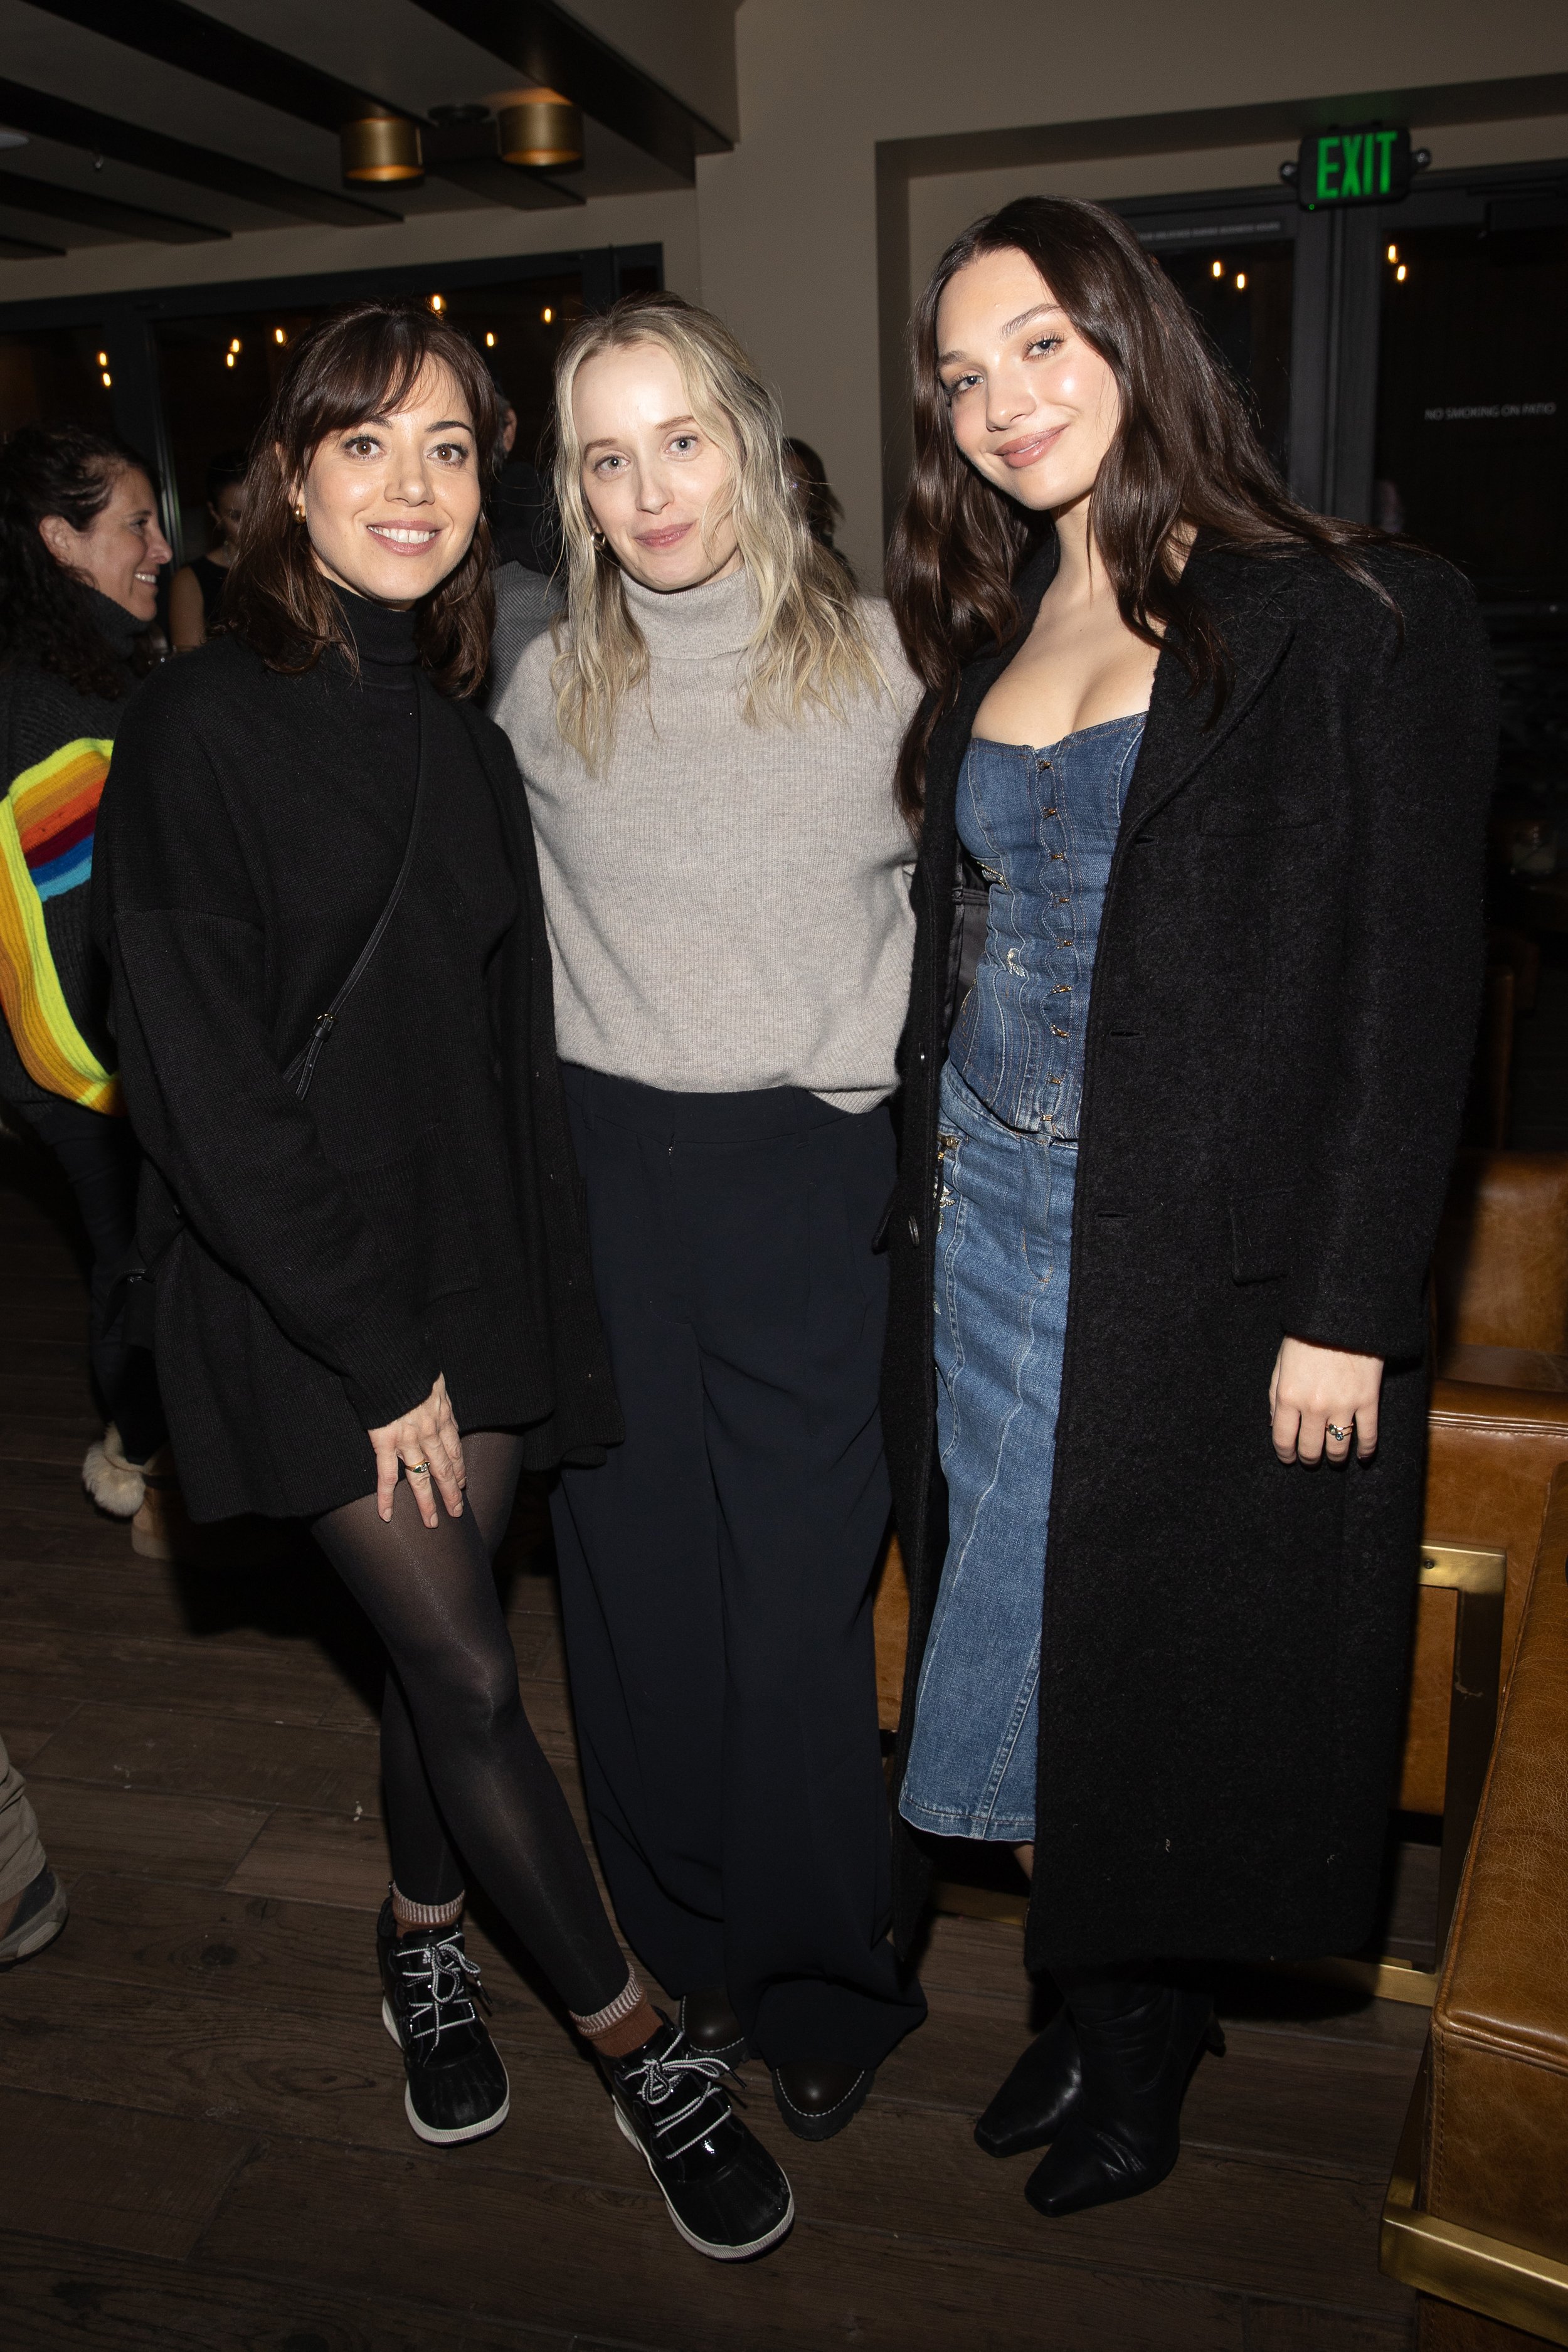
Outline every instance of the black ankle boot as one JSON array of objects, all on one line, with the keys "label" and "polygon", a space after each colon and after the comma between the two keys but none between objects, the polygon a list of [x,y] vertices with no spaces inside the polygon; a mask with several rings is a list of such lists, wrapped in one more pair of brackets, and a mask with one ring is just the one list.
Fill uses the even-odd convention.
[{"label": "black ankle boot", "polygon": [[1119,1976],[1074,1975],[1060,1981],[1081,2052],[1083,2080],[1079,2102],[1025,2189],[1029,2202],[1047,2216],[1057,2217],[1142,2194],[1169,2175],[1180,2153],[1179,2116],[1187,2084],[1205,2049],[1222,2054],[1225,2046],[1210,1996]]},{"label": "black ankle boot", "polygon": [[1006,2158],[1047,2145],[1056,2138],[1079,2100],[1082,2080],[1082,2064],[1076,2033],[1065,2002],[1048,2025],[1031,2042],[973,2127],[978,2147],[993,2157]]}]

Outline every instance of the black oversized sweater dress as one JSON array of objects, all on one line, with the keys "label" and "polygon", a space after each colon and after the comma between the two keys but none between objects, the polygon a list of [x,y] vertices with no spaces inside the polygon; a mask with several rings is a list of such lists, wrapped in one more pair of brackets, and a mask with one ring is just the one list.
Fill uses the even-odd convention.
[{"label": "black oversized sweater dress", "polygon": [[[548,951],[523,793],[505,739],[474,710],[438,695],[416,663],[413,617],[344,596],[360,672],[335,652],[297,677],[272,670],[237,636],[221,636],[153,679],[121,730],[100,817],[93,916],[112,971],[111,1013],[127,1105],[148,1160],[139,1239],[155,1270],[156,1356],[184,1489],[195,1517],[207,1520],[243,1511],[310,1517],[372,1491],[375,1465],[366,1433],[419,1403],[443,1372],[461,1428],[522,1428],[531,1466],[593,1457],[620,1433],[591,1287],[554,1053]],[[303,1102],[284,1074],[354,963],[391,891],[410,831],[421,755],[426,777],[413,871],[377,953],[328,1037]]]}]

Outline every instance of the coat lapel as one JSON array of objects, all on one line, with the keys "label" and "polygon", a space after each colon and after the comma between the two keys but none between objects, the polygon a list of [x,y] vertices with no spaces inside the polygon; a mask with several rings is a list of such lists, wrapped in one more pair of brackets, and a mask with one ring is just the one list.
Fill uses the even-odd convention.
[{"label": "coat lapel", "polygon": [[1177,656],[1168,646],[1158,661],[1145,735],[1129,793],[1121,829],[1122,841],[1130,841],[1190,780],[1242,721],[1277,668],[1292,635],[1289,614],[1283,607],[1284,577],[1270,578],[1266,566],[1256,557],[1228,562],[1221,554],[1200,550],[1190,561],[1201,569],[1197,583],[1220,625],[1231,663],[1231,687],[1218,720],[1206,724],[1213,699],[1207,689],[1194,693]]}]

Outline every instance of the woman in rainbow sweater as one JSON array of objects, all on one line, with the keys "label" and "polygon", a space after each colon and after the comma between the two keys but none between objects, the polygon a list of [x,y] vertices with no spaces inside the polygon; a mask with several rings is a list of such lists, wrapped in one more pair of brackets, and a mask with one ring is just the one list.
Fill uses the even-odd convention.
[{"label": "woman in rainbow sweater", "polygon": [[102,1020],[106,986],[89,937],[88,911],[95,822],[118,724],[136,678],[141,639],[155,615],[157,573],[173,554],[159,528],[153,486],[138,458],[114,439],[74,426],[27,425],[0,446],[0,1105],[26,1122],[55,1154],[70,1183],[92,1247],[92,1367],[110,1427],[89,1451],[82,1475],[96,1501],[120,1517],[137,1512],[144,1501],[143,1466],[164,1438],[149,1356],[108,1329],[109,1286],[133,1238],[136,1149],[122,1110]]}]

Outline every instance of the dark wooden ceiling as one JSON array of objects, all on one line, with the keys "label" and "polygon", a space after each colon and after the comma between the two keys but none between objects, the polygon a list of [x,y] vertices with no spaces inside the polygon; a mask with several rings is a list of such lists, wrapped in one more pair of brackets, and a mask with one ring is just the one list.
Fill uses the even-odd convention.
[{"label": "dark wooden ceiling", "polygon": [[[696,155],[729,145],[722,131],[550,0],[377,0],[370,9],[325,11],[313,0],[218,0],[202,8],[183,0],[0,0],[0,256],[45,255],[89,243],[220,241],[245,230],[306,221],[349,226],[473,206],[574,209],[589,196],[690,184]],[[346,185],[341,177],[338,127],[371,109],[405,113],[421,123],[433,153],[432,114],[444,108],[489,104],[506,91],[539,82],[562,90],[584,109],[586,154],[580,169],[552,173],[522,171],[487,155],[428,163],[423,183],[384,189]]]}]

